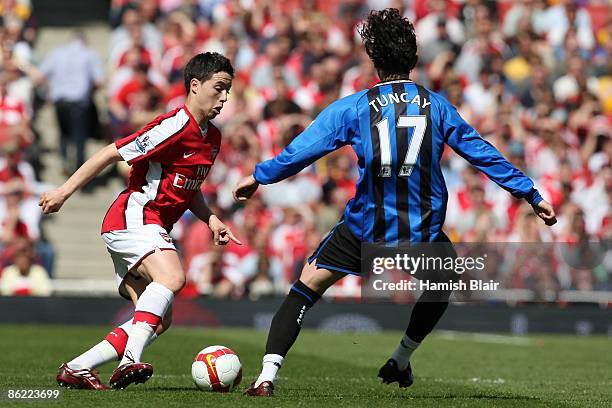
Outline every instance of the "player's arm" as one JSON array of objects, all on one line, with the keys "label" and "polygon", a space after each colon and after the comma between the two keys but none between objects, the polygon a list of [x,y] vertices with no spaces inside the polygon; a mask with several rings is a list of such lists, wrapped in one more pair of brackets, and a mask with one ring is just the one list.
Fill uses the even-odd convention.
[{"label": "player's arm", "polygon": [[231,240],[237,244],[242,245],[241,241],[236,238],[231,231],[212,211],[207,204],[202,193],[198,192],[195,196],[190,205],[190,209],[197,217],[208,225],[213,235],[213,240],[216,245],[226,245]]},{"label": "player's arm", "polygon": [[515,197],[525,199],[533,208],[535,213],[548,225],[552,225],[556,223],[555,213],[553,207],[541,197],[532,180],[504,158],[496,148],[480,136],[477,131],[461,118],[456,109],[446,102],[441,102],[440,107],[445,139],[448,145],[471,164],[487,175],[490,179],[510,193]]},{"label": "player's arm", "polygon": [[353,106],[342,100],[335,102],[321,112],[313,122],[299,135],[275,158],[257,164],[254,173],[239,182],[233,192],[234,200],[245,200],[250,198],[260,184],[271,184],[279,182],[296,174],[324,155],[350,143],[351,138],[357,126],[357,116]]},{"label": "player's arm", "polygon": [[48,192],[43,193],[40,199],[39,204],[42,208],[44,214],[48,214],[56,212],[60,209],[66,200],[76,191],[85,185],[92,179],[98,175],[101,171],[111,164],[121,161],[122,157],[118,152],[114,143],[108,145],[96,153],[89,159],[61,186]]}]

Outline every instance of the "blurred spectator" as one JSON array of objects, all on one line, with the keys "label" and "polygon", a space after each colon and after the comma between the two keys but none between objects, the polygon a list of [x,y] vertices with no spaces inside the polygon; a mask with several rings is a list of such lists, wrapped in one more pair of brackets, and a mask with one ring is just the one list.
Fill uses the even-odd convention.
[{"label": "blurred spectator", "polygon": [[113,136],[117,139],[132,133],[151,120],[149,119],[161,113],[161,94],[159,90],[150,80],[148,65],[140,63],[133,69],[132,78],[122,85],[109,102],[109,107],[111,118],[111,124],[113,131]]},{"label": "blurred spectator", "polygon": [[0,13],[3,17],[4,29],[3,41],[5,47],[9,48],[14,57],[21,61],[30,62],[32,58],[32,53],[31,44],[27,41],[26,41],[22,35],[26,27],[24,21],[15,15],[4,15]]},{"label": "blurred spectator", "polygon": [[124,86],[134,79],[139,72],[143,70],[146,71],[147,81],[158,88],[163,88],[166,84],[166,79],[161,72],[157,70],[149,64],[143,63],[141,56],[139,52],[138,48],[131,48],[124,54],[121,65],[114,71],[110,79],[109,77],[108,89],[109,98],[116,98],[118,93],[122,90]]},{"label": "blurred spectator", "polygon": [[30,0],[4,0],[0,2],[0,15],[6,18],[9,17],[15,18],[20,21],[25,22],[29,20],[32,12]]},{"label": "blurred spectator", "polygon": [[213,246],[209,247],[207,251],[193,257],[190,263],[190,268],[188,273],[190,281],[196,285],[199,293],[216,297],[242,297],[246,290],[246,283],[258,273],[259,259],[256,251],[248,245],[232,245],[224,249]]},{"label": "blurred spectator", "polygon": [[22,148],[28,148],[33,141],[33,134],[30,127],[30,113],[28,109],[27,101],[13,94],[9,93],[9,73],[5,70],[0,71],[0,144],[15,144]]},{"label": "blurred spectator", "polygon": [[161,54],[163,45],[161,35],[156,26],[150,22],[144,21],[143,16],[140,10],[128,3],[121,11],[121,24],[112,31],[109,43],[109,53],[112,57],[121,52],[117,50],[126,49],[136,39],[141,40],[136,45],[142,45],[157,57]]},{"label": "blurred spectator", "polygon": [[547,13],[545,7],[545,1],[541,0],[518,0],[512,2],[513,4],[504,17],[502,30],[504,35],[509,38],[513,37],[519,33],[522,28],[532,28],[535,33],[541,34],[547,29],[546,25]]},{"label": "blurred spectator", "polygon": [[277,71],[288,87],[295,89],[299,84],[299,75],[286,64],[289,55],[291,43],[289,38],[285,37],[278,38],[274,37],[266,46],[265,53],[255,60],[251,77],[252,85],[259,90],[271,89],[274,84]]},{"label": "blurred spectator", "polygon": [[591,50],[594,45],[594,38],[590,15],[585,8],[580,6],[578,0],[562,0],[547,10],[545,18],[547,30],[547,37],[552,46],[561,46],[568,32],[575,30],[579,47],[584,50]]},{"label": "blurred spectator", "polygon": [[567,62],[567,74],[560,77],[554,82],[553,87],[554,95],[557,102],[575,105],[579,104],[581,98],[589,91],[596,93],[596,82],[594,78],[587,75],[585,63],[579,56],[570,56]]},{"label": "blurred spectator", "polygon": [[34,172],[31,165],[22,159],[22,153],[17,144],[8,144],[3,147],[0,159],[0,220],[6,213],[5,208],[16,209],[19,215],[20,220],[25,223],[27,230],[27,237],[36,240],[40,237],[39,225],[42,214],[38,207],[38,195],[45,186],[38,183],[35,178]]},{"label": "blurred spectator", "polygon": [[[85,144],[87,139],[93,132],[94,106],[92,96],[94,89],[102,84],[103,74],[101,62],[93,50],[87,47],[85,33],[76,30],[73,34],[70,42],[54,50],[47,55],[40,68],[49,88],[49,97],[54,103],[60,128],[60,153],[63,159],[65,173],[70,174],[85,162]],[[69,155],[69,148],[73,150],[74,156]]]},{"label": "blurred spectator", "polygon": [[51,281],[47,273],[43,267],[34,263],[35,255],[32,243],[26,239],[19,241],[13,257],[14,261],[13,264],[3,269],[0,275],[0,294],[6,296],[49,296],[52,291]]},{"label": "blurred spectator", "polygon": [[417,21],[415,28],[417,39],[423,47],[422,49],[432,42],[445,40],[448,36],[448,40],[454,44],[462,44],[465,40],[463,25],[456,17],[449,15],[447,2],[442,0],[428,0],[427,4],[429,11],[425,17]]}]

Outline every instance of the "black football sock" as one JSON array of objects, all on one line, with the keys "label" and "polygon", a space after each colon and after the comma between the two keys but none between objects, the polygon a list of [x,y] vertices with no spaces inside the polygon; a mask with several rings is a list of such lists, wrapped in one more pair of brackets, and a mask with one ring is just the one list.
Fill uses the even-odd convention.
[{"label": "black football sock", "polygon": [[415,342],[421,343],[426,336],[432,331],[443,315],[447,308],[449,299],[451,292],[441,291],[424,291],[413,308],[410,321],[406,333],[409,338]]},{"label": "black football sock", "polygon": [[292,287],[289,293],[275,315],[272,321],[266,345],[266,355],[271,354],[275,354],[284,357],[292,346],[297,338],[299,334],[305,313],[320,299],[320,295],[298,280]]},{"label": "black football sock", "polygon": [[405,333],[396,349],[392,354],[391,358],[396,361],[400,370],[405,370],[408,366],[412,354],[418,347],[425,337],[432,331],[444,313],[448,305],[448,301],[451,292],[435,291],[424,291],[413,308],[410,321]]}]

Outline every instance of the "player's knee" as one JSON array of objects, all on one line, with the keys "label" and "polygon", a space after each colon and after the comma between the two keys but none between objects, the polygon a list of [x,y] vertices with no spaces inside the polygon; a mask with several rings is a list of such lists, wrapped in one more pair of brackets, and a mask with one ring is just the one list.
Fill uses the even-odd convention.
[{"label": "player's knee", "polygon": [[172,286],[171,290],[176,294],[177,293],[184,288],[184,287],[186,283],[186,278],[184,274],[178,274],[173,278],[172,282]]},{"label": "player's knee", "polygon": [[185,275],[181,270],[176,272],[166,274],[163,278],[159,280],[159,284],[160,283],[176,294],[184,287],[186,283],[186,279]]},{"label": "player's knee", "polygon": [[301,275],[299,279],[302,283],[315,292],[320,293],[323,288],[322,281],[319,276],[317,276],[316,272],[308,271],[304,270]]},{"label": "player's knee", "polygon": [[328,270],[317,268],[314,262],[306,265],[302,271],[299,280],[303,283],[309,288],[315,292],[319,294],[323,294],[328,287],[335,281]]}]

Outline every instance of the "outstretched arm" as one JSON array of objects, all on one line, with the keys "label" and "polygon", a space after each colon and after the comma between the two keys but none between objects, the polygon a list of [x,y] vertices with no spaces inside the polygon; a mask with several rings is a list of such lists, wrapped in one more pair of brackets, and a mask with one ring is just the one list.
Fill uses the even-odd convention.
[{"label": "outstretched arm", "polygon": [[447,103],[441,103],[445,139],[449,146],[476,168],[483,172],[493,181],[516,197],[525,199],[533,208],[535,213],[549,225],[553,225],[557,222],[553,207],[541,197],[532,180],[524,174],[501,155],[499,151],[491,144],[480,136],[477,131],[464,121],[454,108]]},{"label": "outstretched arm", "polygon": [[123,160],[114,143],[108,145],[96,153],[89,159],[61,186],[48,192],[43,193],[40,199],[39,204],[42,208],[44,214],[49,214],[59,211],[64,203],[74,192],[82,187],[99,174],[104,169],[111,164]]},{"label": "outstretched arm", "polygon": [[231,240],[239,245],[242,245],[241,241],[236,238],[231,231],[212,211],[208,206],[201,192],[194,197],[189,209],[201,220],[207,224],[213,234],[213,240],[215,245],[226,245]]},{"label": "outstretched arm", "polygon": [[355,109],[351,101],[345,98],[335,102],[322,111],[312,123],[299,135],[275,158],[257,164],[254,173],[240,181],[234,190],[233,195],[236,200],[245,200],[251,197],[256,190],[259,184],[273,184],[295,175],[318,159],[326,154],[350,143],[353,135],[358,127],[358,120]]}]

